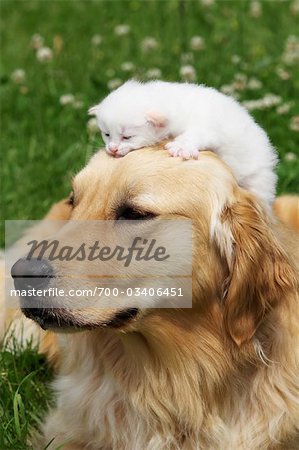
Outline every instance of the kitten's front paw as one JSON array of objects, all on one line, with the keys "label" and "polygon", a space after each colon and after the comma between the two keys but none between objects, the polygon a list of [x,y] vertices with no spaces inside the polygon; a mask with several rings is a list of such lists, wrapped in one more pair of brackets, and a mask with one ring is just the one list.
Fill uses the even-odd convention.
[{"label": "kitten's front paw", "polygon": [[191,142],[175,140],[165,145],[165,147],[172,156],[177,157],[181,157],[185,160],[192,159],[197,159],[199,154],[198,147]]}]

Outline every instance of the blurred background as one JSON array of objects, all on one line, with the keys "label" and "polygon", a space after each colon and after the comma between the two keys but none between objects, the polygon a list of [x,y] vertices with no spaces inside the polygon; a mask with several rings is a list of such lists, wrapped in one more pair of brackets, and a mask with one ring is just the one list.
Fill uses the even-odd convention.
[{"label": "blurred background", "polygon": [[279,192],[298,192],[299,186],[299,115],[298,101],[299,87],[299,0],[277,2],[263,1],[224,1],[206,0],[184,1],[175,0],[167,1],[25,1],[1,0],[2,37],[1,41],[2,146],[5,162],[2,168],[2,182],[5,217],[11,219],[36,219],[41,217],[54,201],[68,195],[71,177],[86,161],[94,150],[101,146],[101,140],[93,119],[87,116],[87,109],[129,78],[136,77],[143,80],[159,78],[172,81],[183,80],[207,84],[235,97],[245,105],[268,133],[280,156],[279,175]]},{"label": "blurred background", "polygon": [[[278,192],[299,192],[299,1],[223,1],[207,0],[181,1],[177,0],[149,1],[136,0],[124,1],[28,1],[1,0],[1,131],[3,163],[1,167],[3,217],[7,219],[40,219],[53,202],[69,195],[71,178],[102,144],[94,119],[87,116],[87,110],[128,78],[135,77],[142,80],[159,78],[171,81],[181,80],[207,84],[233,96],[245,105],[269,135],[280,156]],[[37,425],[51,399],[48,384],[51,374],[43,359],[29,343],[24,349],[12,338],[8,347],[3,347],[0,352],[0,449],[32,449],[29,436],[32,428]]]}]

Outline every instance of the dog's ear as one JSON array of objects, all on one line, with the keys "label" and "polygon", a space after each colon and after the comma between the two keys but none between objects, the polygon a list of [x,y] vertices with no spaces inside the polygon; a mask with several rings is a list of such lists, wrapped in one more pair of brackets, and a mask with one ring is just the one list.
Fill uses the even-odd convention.
[{"label": "dog's ear", "polygon": [[277,303],[285,299],[289,289],[294,289],[295,283],[295,273],[279,240],[275,235],[268,215],[258,203],[254,197],[244,191],[237,201],[223,210],[220,219],[220,228],[215,236],[222,254],[226,258],[229,272],[224,294],[224,324],[228,333],[238,346],[250,340],[266,315]]},{"label": "dog's ear", "polygon": [[146,121],[151,125],[157,128],[162,128],[166,126],[168,121],[167,122],[167,118],[160,113],[156,111],[148,111],[145,115]]}]

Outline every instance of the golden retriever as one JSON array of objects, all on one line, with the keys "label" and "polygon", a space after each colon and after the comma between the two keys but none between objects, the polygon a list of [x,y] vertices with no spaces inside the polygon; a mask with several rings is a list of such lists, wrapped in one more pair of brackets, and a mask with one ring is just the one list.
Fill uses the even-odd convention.
[{"label": "golden retriever", "polygon": [[[80,220],[117,219],[115,205],[130,207],[132,211],[144,215],[149,214],[157,220],[165,218],[190,218],[193,226],[193,307],[189,309],[148,309],[125,313],[116,309],[76,310],[63,325],[70,332],[54,336],[59,342],[59,362],[55,381],[56,405],[45,418],[37,448],[41,449],[50,442],[48,449],[55,449],[61,444],[65,450],[221,450],[299,449],[299,316],[298,291],[299,237],[284,225],[251,194],[239,187],[229,168],[213,153],[203,151],[197,161],[183,161],[179,158],[172,158],[161,148],[149,148],[133,152],[122,158],[114,158],[101,151],[93,156],[85,168],[74,177],[72,198],[55,206],[47,218]],[[92,316],[93,329],[70,334],[74,326],[89,324]],[[47,311],[43,323],[45,329],[53,327],[53,316],[47,327]],[[56,320],[64,322],[64,310],[58,310]],[[53,342],[48,335],[45,345],[53,352]],[[61,273],[64,268],[54,262],[56,273]],[[38,321],[39,312],[31,312],[30,317]]]}]

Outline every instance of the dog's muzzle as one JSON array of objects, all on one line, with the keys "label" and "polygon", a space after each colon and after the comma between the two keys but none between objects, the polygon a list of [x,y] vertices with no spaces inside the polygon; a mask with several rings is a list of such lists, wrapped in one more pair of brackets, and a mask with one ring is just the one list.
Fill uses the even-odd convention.
[{"label": "dog's muzzle", "polygon": [[33,258],[31,259],[21,258],[15,263],[11,269],[11,275],[14,280],[15,289],[23,292],[20,298],[21,308],[26,317],[34,320],[44,329],[54,329],[58,330],[67,329],[92,329],[102,327],[120,328],[128,323],[138,315],[138,308],[125,308],[120,310],[112,315],[111,319],[97,322],[91,322],[87,320],[82,321],[77,318],[73,311],[57,305],[55,307],[55,301],[46,295],[34,295],[34,290],[42,290],[46,291],[51,285],[51,281],[55,276],[54,270],[50,263],[46,260]]},{"label": "dog's muzzle", "polygon": [[41,259],[41,260],[34,258],[31,259],[21,258],[12,266],[11,271],[11,276],[13,277],[14,281],[15,288],[18,290],[27,291],[34,289],[46,289],[49,283],[54,276],[54,271],[52,267],[48,261]]}]

